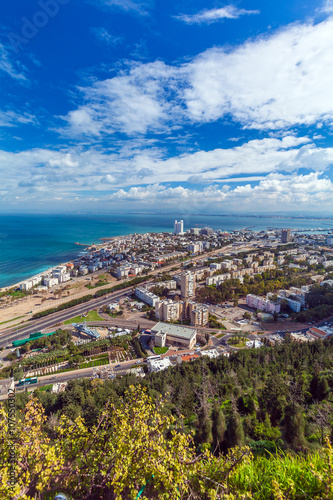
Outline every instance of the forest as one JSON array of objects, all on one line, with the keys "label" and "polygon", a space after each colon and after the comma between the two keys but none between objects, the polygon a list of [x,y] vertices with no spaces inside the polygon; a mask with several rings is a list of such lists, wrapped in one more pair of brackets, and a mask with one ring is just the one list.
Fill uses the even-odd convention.
[{"label": "forest", "polygon": [[[20,431],[16,439],[24,470],[17,486],[18,498],[44,498],[42,491],[55,491],[60,485],[73,494],[72,498],[91,500],[136,498],[140,490],[144,499],[165,498],[198,499],[331,499],[333,491],[332,463],[333,417],[333,338],[309,343],[286,343],[274,347],[239,351],[229,358],[223,356],[213,360],[204,358],[137,379],[133,374],[112,380],[86,379],[70,381],[64,393],[56,394],[40,389],[35,391],[33,400],[27,393],[16,394],[16,418]],[[5,412],[9,410],[7,402],[0,411],[1,463],[9,453]],[[3,499],[13,498],[4,480],[8,472],[4,471],[0,488]],[[25,444],[31,435],[36,435],[36,441],[28,452]],[[43,463],[43,477],[37,475],[39,463]]]}]

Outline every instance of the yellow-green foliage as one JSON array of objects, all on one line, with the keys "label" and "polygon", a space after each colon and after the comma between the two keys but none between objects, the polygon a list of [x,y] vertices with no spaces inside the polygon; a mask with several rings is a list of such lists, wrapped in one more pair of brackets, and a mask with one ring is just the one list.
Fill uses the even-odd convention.
[{"label": "yellow-green foliage", "polygon": [[[64,415],[57,426],[52,428],[51,439],[46,432],[50,432],[42,406],[33,398],[27,403],[23,419],[17,422],[17,432],[14,438],[9,434],[8,417],[3,407],[0,412],[0,500],[22,499],[27,500],[38,498],[40,493],[60,490],[70,493],[74,499],[87,500],[120,500],[140,498],[144,500],[161,499],[233,500],[240,499],[286,500],[297,499],[333,499],[332,463],[333,459],[332,449],[328,441],[322,451],[308,457],[285,455],[254,458],[248,448],[232,448],[226,456],[215,457],[209,452],[208,445],[204,445],[201,455],[196,455],[191,435],[182,432],[182,421],[165,415],[163,400],[153,401],[143,388],[131,386],[117,407],[107,403],[95,427],[88,428],[80,416],[74,422]],[[9,454],[14,441],[16,449],[16,486],[11,490],[9,483]]]},{"label": "yellow-green foliage", "polygon": [[[289,500],[294,499],[328,500],[333,498],[333,454],[331,445],[327,439],[325,448],[320,452],[306,456],[300,456],[288,454],[281,454],[269,457],[259,457],[254,460],[243,461],[229,476],[229,485],[232,491],[237,491],[241,494],[249,494],[243,498],[260,499]],[[252,491],[252,496],[248,493]]]}]

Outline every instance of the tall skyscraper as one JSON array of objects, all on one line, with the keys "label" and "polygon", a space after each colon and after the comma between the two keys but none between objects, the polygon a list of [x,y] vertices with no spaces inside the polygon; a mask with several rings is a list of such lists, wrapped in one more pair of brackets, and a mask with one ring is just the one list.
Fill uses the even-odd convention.
[{"label": "tall skyscraper", "polygon": [[184,225],[183,220],[180,220],[179,223],[176,219],[174,222],[174,234],[183,234],[184,232]]},{"label": "tall skyscraper", "polygon": [[183,273],[181,276],[181,296],[184,298],[194,297],[195,295],[195,283],[196,285],[195,275],[188,271],[188,272]]},{"label": "tall skyscraper", "polygon": [[287,243],[291,241],[291,236],[290,229],[283,229],[281,235],[281,239],[282,243]]}]

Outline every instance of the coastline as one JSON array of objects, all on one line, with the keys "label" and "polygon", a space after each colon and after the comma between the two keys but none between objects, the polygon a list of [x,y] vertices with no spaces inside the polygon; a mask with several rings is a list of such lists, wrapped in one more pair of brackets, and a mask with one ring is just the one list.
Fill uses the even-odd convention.
[{"label": "coastline", "polygon": [[[118,238],[123,238],[132,234],[170,232],[173,222],[171,214],[164,215],[136,214],[129,217],[125,215],[114,215],[98,216],[90,215],[60,216],[38,215],[22,217],[18,215],[0,216],[1,243],[0,250],[0,275],[1,281],[0,292],[4,292],[12,288],[18,288],[20,284],[44,273],[62,264],[66,264],[76,258],[81,252],[83,248],[91,249],[94,241],[97,247]],[[210,226],[214,229],[220,229],[229,232],[234,230],[238,231],[245,227],[250,227],[253,232],[259,232],[265,230],[274,225],[274,230],[288,228],[298,232],[312,232],[321,229],[322,233],[329,233],[333,231],[332,217],[317,217],[277,215],[223,215],[193,214],[192,216],[180,214],[177,218],[183,217],[185,228]],[[91,243],[76,245],[80,241],[87,241]],[[321,220],[326,221],[326,225],[317,222]]]}]

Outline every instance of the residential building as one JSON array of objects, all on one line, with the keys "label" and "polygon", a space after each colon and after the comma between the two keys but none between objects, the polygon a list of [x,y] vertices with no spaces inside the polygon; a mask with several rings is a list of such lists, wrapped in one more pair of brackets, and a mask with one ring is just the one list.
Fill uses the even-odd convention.
[{"label": "residential building", "polygon": [[166,358],[158,359],[154,359],[148,360],[147,364],[150,372],[156,372],[164,370],[172,366],[172,365],[168,357],[164,357]]},{"label": "residential building", "polygon": [[208,309],[200,304],[190,301],[188,304],[188,317],[190,318],[192,327],[193,326],[203,326],[203,327],[207,325],[209,317],[209,313]]},{"label": "residential building", "polygon": [[184,234],[184,225],[183,220],[180,220],[179,223],[176,219],[174,222],[174,234],[178,234],[180,235]]},{"label": "residential building", "polygon": [[281,239],[282,243],[287,243],[291,241],[291,234],[290,229],[283,229],[281,233]]},{"label": "residential building", "polygon": [[328,235],[326,240],[326,244],[332,246],[333,244],[333,234],[329,234],[331,235]]},{"label": "residential building", "polygon": [[195,275],[189,271],[181,274],[181,296],[185,298],[187,298],[195,296],[195,287],[196,283],[195,279]]},{"label": "residential building", "polygon": [[159,297],[145,288],[143,287],[137,287],[135,290],[135,295],[144,302],[148,304],[149,305],[154,307],[157,301],[159,301]]},{"label": "residential building", "polygon": [[59,282],[58,278],[54,278],[49,277],[45,278],[44,279],[43,284],[49,288],[50,288],[54,286],[59,284]]},{"label": "residential building", "polygon": [[201,357],[202,356],[206,356],[212,359],[215,358],[217,358],[219,356],[219,352],[215,349],[208,349],[210,350],[205,350],[200,352]]},{"label": "residential building", "polygon": [[258,309],[264,312],[267,312],[272,314],[281,312],[280,311],[280,304],[277,304],[265,298],[257,296],[252,294],[248,294],[246,297],[246,304],[250,307],[254,309]]},{"label": "residential building", "polygon": [[160,300],[155,303],[155,317],[161,321],[179,321],[183,307],[183,302],[175,302],[170,299]]}]

